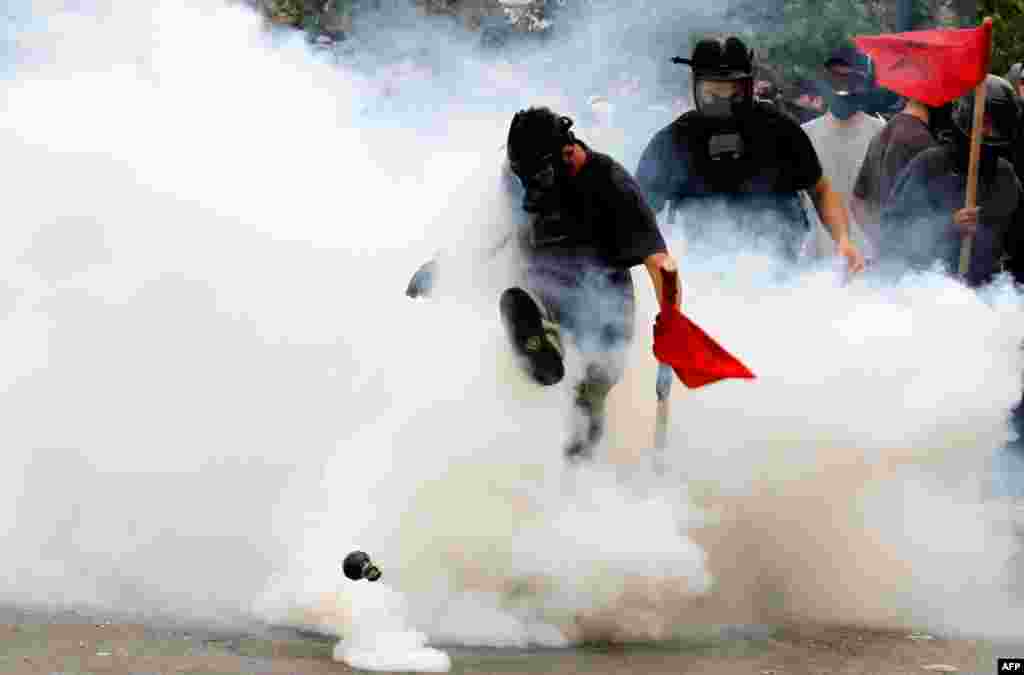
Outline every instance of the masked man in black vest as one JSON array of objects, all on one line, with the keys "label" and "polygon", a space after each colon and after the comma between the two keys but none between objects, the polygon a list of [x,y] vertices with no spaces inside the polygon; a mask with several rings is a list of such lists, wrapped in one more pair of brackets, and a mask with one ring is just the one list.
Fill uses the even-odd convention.
[{"label": "masked man in black vest", "polygon": [[636,176],[650,206],[658,213],[668,203],[673,220],[679,215],[688,238],[732,243],[737,235],[768,244],[788,258],[794,259],[810,227],[798,194],[806,190],[851,274],[863,270],[864,258],[849,238],[847,210],[841,196],[833,190],[809,139],[794,119],[774,107],[755,100],[753,88],[754,55],[738,37],[700,39],[688,60],[676,57],[673,61],[691,66],[695,107],[656,134],[641,157]]}]

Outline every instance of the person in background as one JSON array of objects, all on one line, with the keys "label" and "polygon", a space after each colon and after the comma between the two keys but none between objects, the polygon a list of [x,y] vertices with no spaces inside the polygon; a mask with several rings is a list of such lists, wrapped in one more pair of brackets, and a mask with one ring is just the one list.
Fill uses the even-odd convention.
[{"label": "person in background", "polygon": [[850,204],[851,211],[870,239],[875,242],[881,242],[880,220],[882,208],[888,199],[896,179],[913,158],[936,142],[931,125],[934,111],[922,102],[908,99],[901,112],[893,116],[881,131],[871,140],[855,182]]},{"label": "person in background", "polygon": [[1001,77],[988,75],[985,82],[985,111],[980,161],[978,168],[978,198],[976,207],[966,208],[966,189],[969,170],[969,150],[974,111],[974,91],[957,99],[953,110],[954,134],[943,139],[943,143],[920,152],[898,177],[888,200],[882,205],[882,258],[898,267],[927,268],[939,262],[951,273],[957,273],[961,248],[966,237],[972,236],[971,255],[965,281],[972,286],[984,285],[1005,268],[1007,254],[1011,261],[1019,258],[1015,243],[1020,240],[1023,216],[1021,185],[1010,163],[1001,154],[1016,141],[1019,131],[1020,104],[1011,84]]},{"label": "person in background", "polygon": [[[1024,173],[1024,135],[1018,134],[1017,140],[1007,152],[1006,157],[1013,165],[1019,179]],[[1020,63],[1015,63],[1010,68],[1005,78],[1011,85],[1021,101],[1024,105],[1024,80],[1021,79],[1024,74],[1024,64]]]},{"label": "person in background", "polygon": [[639,161],[636,177],[650,206],[658,213],[668,203],[672,221],[681,214],[686,235],[694,239],[713,239],[738,233],[752,241],[770,246],[783,257],[795,261],[808,227],[799,192],[807,191],[822,222],[830,229],[836,252],[845,259],[851,274],[861,271],[865,260],[849,238],[847,208],[823,171],[817,154],[807,134],[792,117],[765,103],[754,100],[754,55],[738,37],[699,39],[689,59],[672,59],[691,67],[695,107],[654,135]]},{"label": "person in background", "polygon": [[[870,100],[871,80],[867,57],[853,48],[845,47],[834,51],[824,63],[828,109],[824,115],[801,125],[817,152],[823,171],[848,207],[866,153],[872,140],[886,124],[878,118],[867,114],[865,110]],[[877,240],[866,237],[862,229],[864,213],[859,218],[854,210],[850,215],[851,237],[870,258],[877,245]],[[818,241],[816,253],[820,256],[830,255],[829,237],[822,227],[815,225],[814,230]]]},{"label": "person in background", "polygon": [[787,104],[788,111],[802,124],[817,118],[824,114],[825,107],[824,100],[820,93],[818,86],[812,81],[805,79],[800,79],[795,84],[792,97]]}]

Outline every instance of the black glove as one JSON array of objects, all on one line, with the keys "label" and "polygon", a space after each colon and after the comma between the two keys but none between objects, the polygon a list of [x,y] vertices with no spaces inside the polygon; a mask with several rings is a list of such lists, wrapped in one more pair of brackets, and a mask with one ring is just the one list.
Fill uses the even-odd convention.
[{"label": "black glove", "polygon": [[406,289],[406,295],[411,298],[424,297],[428,297],[430,294],[436,281],[438,265],[437,260],[430,260],[419,268],[412,277]]}]

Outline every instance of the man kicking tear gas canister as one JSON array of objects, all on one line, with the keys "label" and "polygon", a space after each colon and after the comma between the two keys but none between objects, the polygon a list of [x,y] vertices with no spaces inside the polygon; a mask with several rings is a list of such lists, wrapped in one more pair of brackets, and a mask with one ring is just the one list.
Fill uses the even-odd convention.
[{"label": "man kicking tear gas canister", "polygon": [[[509,181],[509,188],[520,194],[527,224],[517,239],[525,256],[520,285],[504,290],[498,303],[510,342],[526,372],[540,385],[551,386],[565,377],[563,338],[570,337],[583,357],[584,375],[574,390],[579,423],[564,449],[569,460],[588,458],[603,435],[606,397],[621,378],[626,355],[634,334],[634,296],[630,268],[643,263],[648,270],[656,296],[662,298],[662,270],[676,268],[652,213],[631,175],[611,157],[591,149],[571,132],[572,120],[541,106],[521,111],[512,119],[507,141],[507,169],[518,181]],[[412,297],[428,294],[437,264],[434,260],[419,269],[406,292]]]}]

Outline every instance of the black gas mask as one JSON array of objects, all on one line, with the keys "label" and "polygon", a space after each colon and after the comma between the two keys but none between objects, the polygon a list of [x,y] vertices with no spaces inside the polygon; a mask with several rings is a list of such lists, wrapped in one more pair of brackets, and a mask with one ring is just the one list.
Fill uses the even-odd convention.
[{"label": "black gas mask", "polygon": [[556,115],[548,109],[530,109],[516,114],[511,124],[507,146],[507,157],[511,171],[517,176],[525,191],[523,207],[528,213],[540,213],[557,205],[557,194],[567,169],[560,156],[564,147],[576,141],[570,130],[574,123],[570,118]]},{"label": "black gas mask", "polygon": [[[988,75],[985,82],[985,99],[984,122],[979,169],[982,176],[992,176],[997,167],[999,157],[1011,151],[1018,137],[1021,114],[1020,105],[1011,85],[1003,78],[993,75]],[[953,103],[952,120],[955,131],[953,136],[956,144],[958,165],[962,170],[966,170],[969,157],[970,137],[974,114],[974,93],[970,92]]]},{"label": "black gas mask", "polygon": [[703,38],[695,44],[690,58],[674,57],[671,62],[690,66],[692,72],[693,94],[696,110],[702,116],[711,120],[734,120],[747,117],[753,108],[754,94],[754,53],[736,36],[726,38]]},{"label": "black gas mask", "polygon": [[753,79],[724,80],[696,78],[694,88],[694,94],[696,109],[702,115],[709,118],[721,120],[738,120],[744,118],[751,109],[753,101]]},{"label": "black gas mask", "polygon": [[753,84],[751,79],[722,80],[710,79],[697,79],[694,88],[697,111],[707,119],[709,132],[706,150],[708,158],[713,162],[726,163],[740,159],[744,156],[746,148],[740,130],[752,109]]},{"label": "black gas mask", "polygon": [[517,177],[524,189],[523,209],[529,213],[541,213],[550,203],[552,197],[556,192],[561,175],[560,166],[560,157],[553,152],[527,161],[516,161],[510,163],[510,168]]},{"label": "black gas mask", "polygon": [[547,108],[532,108],[516,114],[512,122],[507,145],[507,157],[510,170],[517,176],[524,189],[522,209],[533,216],[531,224],[531,244],[538,248],[564,241],[571,229],[565,207],[565,186],[569,168],[562,158],[563,148],[576,142],[571,130],[573,122],[570,118],[557,115]]}]

